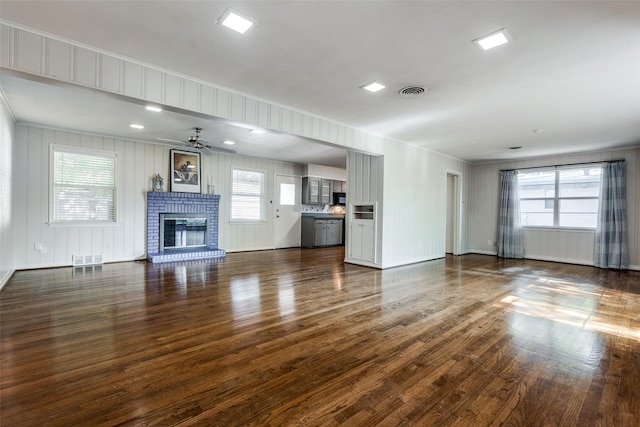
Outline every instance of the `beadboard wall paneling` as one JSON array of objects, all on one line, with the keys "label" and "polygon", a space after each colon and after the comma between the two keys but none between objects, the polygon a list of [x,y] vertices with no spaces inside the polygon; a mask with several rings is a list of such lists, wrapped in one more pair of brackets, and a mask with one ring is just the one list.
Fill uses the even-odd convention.
[{"label": "beadboard wall paneling", "polygon": [[[487,244],[489,240],[495,242],[497,235],[497,220],[499,189],[499,170],[504,169],[521,168],[587,162],[595,162],[620,159],[625,159],[627,166],[627,198],[630,264],[636,269],[640,269],[640,147],[628,149],[566,155],[545,158],[474,165],[470,166],[469,191],[469,231],[468,235],[470,252],[495,253],[496,248]],[[593,264],[594,232],[559,230],[527,229],[525,233],[525,257],[532,258],[589,265]]]},{"label": "beadboard wall paneling", "polygon": [[595,237],[595,231],[569,230],[563,231],[540,229],[526,229],[523,234],[523,239],[526,250],[525,257],[531,259],[544,260],[577,264],[582,264],[593,265],[593,260]]},{"label": "beadboard wall paneling", "polygon": [[[20,124],[16,126],[15,143],[2,144],[13,148],[14,165],[26,165],[12,182],[11,203],[2,204],[3,220],[5,206],[10,206],[11,226],[1,228],[3,245],[2,250],[12,254],[13,262],[3,254],[1,268],[5,259],[17,269],[70,265],[72,255],[103,254],[105,262],[146,259],[146,192],[151,189],[151,180],[158,172],[165,179],[164,189],[169,191],[169,147],[106,137]],[[273,248],[273,199],[276,174],[301,175],[303,165],[220,153],[202,157],[203,191],[207,191],[207,182],[213,182],[216,194],[221,194],[219,246],[228,251],[240,251]],[[118,224],[114,226],[66,227],[52,227],[47,224],[49,212],[49,152],[51,143],[117,152],[118,156]],[[265,221],[258,223],[231,223],[229,201],[233,167],[263,171],[266,179],[266,198]],[[26,238],[11,241],[11,230]],[[46,246],[46,253],[34,249],[35,242]],[[11,164],[0,163],[3,167],[2,173],[11,168]]]},{"label": "beadboard wall paneling", "polygon": [[371,154],[383,154],[384,138],[327,119],[224,89],[188,76],[178,75],[151,65],[88,47],[75,45],[66,40],[59,40],[34,30],[13,24],[1,23],[1,29],[3,49],[0,58],[2,67],[9,69],[162,104],[289,133],[318,139]]},{"label": "beadboard wall paneling", "polygon": [[13,246],[15,237],[14,228],[14,219],[12,206],[13,202],[12,182],[14,178],[14,170],[12,161],[13,157],[13,143],[15,136],[15,122],[9,110],[0,92],[0,291],[13,273],[15,264]]},{"label": "beadboard wall paneling", "polygon": [[[461,216],[461,236],[465,236],[466,222],[465,206],[468,169],[467,163],[409,145],[389,141],[384,156],[384,217],[382,223],[383,236],[382,263],[384,268],[398,265],[445,257],[447,201],[447,172],[458,173],[462,200],[460,204]],[[462,253],[466,252],[466,242],[462,237],[460,247]]]}]

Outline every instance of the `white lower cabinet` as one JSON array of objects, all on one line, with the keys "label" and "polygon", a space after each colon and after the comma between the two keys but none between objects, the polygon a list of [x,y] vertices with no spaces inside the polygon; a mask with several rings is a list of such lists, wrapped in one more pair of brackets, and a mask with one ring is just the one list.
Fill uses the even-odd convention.
[{"label": "white lower cabinet", "polygon": [[376,248],[375,211],[375,203],[370,204],[360,204],[351,206],[351,215],[349,247],[349,257],[353,260],[358,260],[365,261],[369,263],[375,263]]},{"label": "white lower cabinet", "polygon": [[349,250],[350,252],[350,258],[357,259],[370,262],[374,262],[375,258],[375,235],[374,222],[371,220],[352,220],[351,227],[351,242]]}]

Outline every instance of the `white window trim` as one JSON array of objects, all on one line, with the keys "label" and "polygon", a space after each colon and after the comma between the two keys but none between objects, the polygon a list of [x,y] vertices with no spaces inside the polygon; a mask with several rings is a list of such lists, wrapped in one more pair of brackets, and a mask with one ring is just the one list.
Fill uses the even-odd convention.
[{"label": "white window trim", "polygon": [[[50,227],[111,227],[120,226],[121,210],[121,186],[119,170],[118,152],[57,144],[50,144],[49,155],[49,181],[48,186],[49,196],[48,219],[47,225]],[[101,156],[106,157],[111,157],[115,159],[115,182],[116,194],[115,199],[116,207],[114,213],[115,217],[113,221],[54,221],[54,193],[55,151],[63,152]]]},{"label": "white window trim", "polygon": [[[265,223],[267,222],[266,211],[266,201],[267,175],[267,171],[242,167],[231,167],[230,185],[229,206],[229,223],[234,224],[252,224]],[[259,173],[263,174],[260,213],[260,219],[233,219],[233,206],[232,202],[233,198],[233,172],[237,170],[241,171]]]}]

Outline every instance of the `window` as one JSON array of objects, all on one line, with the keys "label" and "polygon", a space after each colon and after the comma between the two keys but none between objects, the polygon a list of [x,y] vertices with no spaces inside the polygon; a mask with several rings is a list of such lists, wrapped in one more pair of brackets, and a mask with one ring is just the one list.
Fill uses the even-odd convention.
[{"label": "window", "polygon": [[518,176],[518,186],[520,201],[521,225],[525,227],[530,226],[584,228],[596,228],[600,183],[601,169],[599,165],[589,165],[579,168],[574,167],[553,170],[545,169],[520,170]]},{"label": "window", "polygon": [[296,186],[295,184],[281,183],[280,186],[280,197],[279,204],[282,206],[295,206],[295,194]]},{"label": "window", "polygon": [[51,223],[105,222],[116,222],[116,153],[70,147],[52,146],[52,154],[51,158],[52,166],[50,221]]},{"label": "window", "polygon": [[234,169],[232,180],[231,215],[231,220],[239,220],[258,221],[263,220],[264,177],[264,173],[244,170]]}]

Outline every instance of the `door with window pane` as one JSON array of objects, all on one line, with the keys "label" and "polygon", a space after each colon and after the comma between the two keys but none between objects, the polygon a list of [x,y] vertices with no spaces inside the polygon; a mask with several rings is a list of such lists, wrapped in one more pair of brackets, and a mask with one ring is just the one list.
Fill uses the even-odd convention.
[{"label": "door with window pane", "polygon": [[301,188],[301,181],[299,177],[280,175],[276,175],[276,199],[274,205],[274,219],[275,223],[274,228],[274,247],[277,248],[300,247],[301,218],[300,210]]}]

